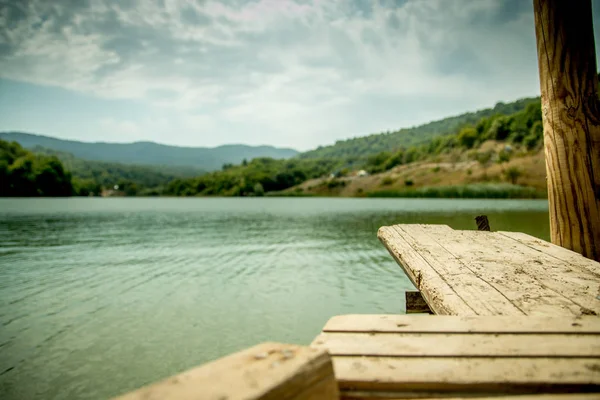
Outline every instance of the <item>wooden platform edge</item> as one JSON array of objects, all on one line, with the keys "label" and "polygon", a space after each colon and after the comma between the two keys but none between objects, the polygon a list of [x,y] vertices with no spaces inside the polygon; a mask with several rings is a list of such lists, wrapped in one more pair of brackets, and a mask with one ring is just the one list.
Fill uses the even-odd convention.
[{"label": "wooden platform edge", "polygon": [[[419,291],[433,313],[439,315],[478,315],[455,291],[423,257],[413,246],[412,244],[407,242],[404,234],[401,234],[395,229],[398,225],[380,227],[377,234],[378,238],[394,259],[403,270],[416,288]],[[435,225],[441,229],[446,229],[449,233],[455,231],[447,225]]]},{"label": "wooden platform edge", "polygon": [[323,328],[321,332],[384,333],[475,333],[554,334],[560,333],[571,334],[600,334],[600,318],[596,316],[585,316],[565,318],[522,316],[459,316],[375,314],[349,314],[332,316]]},{"label": "wooden platform edge", "polygon": [[244,400],[312,400],[317,399],[330,400],[339,399],[338,385],[334,375],[333,366],[330,356],[325,350],[296,345],[276,343],[264,343],[227,356],[118,397],[114,400],[137,400],[160,399],[194,400],[213,399]]}]

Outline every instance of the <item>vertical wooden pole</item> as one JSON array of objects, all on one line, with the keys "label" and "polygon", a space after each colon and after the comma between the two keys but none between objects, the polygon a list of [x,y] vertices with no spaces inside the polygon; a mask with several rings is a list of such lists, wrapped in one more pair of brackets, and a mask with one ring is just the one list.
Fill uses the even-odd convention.
[{"label": "vertical wooden pole", "polygon": [[551,231],[552,242],[580,253],[589,258],[600,261],[600,104],[597,91],[598,82],[592,20],[591,0],[534,0],[534,10],[541,92]]}]

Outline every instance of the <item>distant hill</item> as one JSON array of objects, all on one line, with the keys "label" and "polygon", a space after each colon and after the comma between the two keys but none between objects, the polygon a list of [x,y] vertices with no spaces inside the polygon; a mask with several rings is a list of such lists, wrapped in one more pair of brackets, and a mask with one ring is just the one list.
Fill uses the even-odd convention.
[{"label": "distant hill", "polygon": [[195,167],[163,166],[137,165],[80,159],[68,153],[36,146],[29,150],[37,154],[41,154],[49,156],[56,156],[62,163],[66,170],[72,173],[73,177],[82,180],[92,180],[103,187],[111,187],[123,181],[134,182],[137,186],[149,188],[159,187],[167,184],[174,179],[198,176],[205,172]]},{"label": "distant hill", "polygon": [[527,98],[508,103],[499,102],[494,107],[450,117],[415,127],[405,128],[392,132],[380,133],[338,141],[332,145],[320,147],[314,150],[302,153],[298,156],[304,159],[339,158],[357,160],[385,151],[392,151],[422,144],[430,141],[437,136],[455,134],[464,126],[474,124],[482,118],[494,115],[509,115],[525,109],[528,104],[539,102],[539,97],[535,98]]},{"label": "distant hill", "polygon": [[298,152],[292,149],[278,148],[270,146],[227,145],[212,148],[168,146],[151,142],[138,142],[125,144],[100,142],[91,143],[59,139],[40,135],[18,132],[0,132],[0,139],[8,141],[16,141],[26,148],[31,149],[38,147],[70,153],[77,158],[97,161],[121,163],[125,164],[179,166],[194,167],[203,170],[218,170],[225,164],[240,164],[244,159],[249,160],[261,157],[269,157],[279,159],[285,159],[295,156]]}]

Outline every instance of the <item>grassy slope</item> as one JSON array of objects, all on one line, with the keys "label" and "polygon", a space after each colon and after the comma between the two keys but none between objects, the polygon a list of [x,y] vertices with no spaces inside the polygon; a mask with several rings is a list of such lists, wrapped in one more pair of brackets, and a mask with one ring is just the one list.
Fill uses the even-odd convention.
[{"label": "grassy slope", "polygon": [[[430,187],[457,186],[476,184],[488,184],[511,183],[504,173],[508,168],[517,167],[522,173],[515,183],[536,189],[539,196],[543,196],[546,189],[546,174],[543,149],[533,152],[526,152],[517,149],[510,161],[500,164],[494,161],[485,167],[470,158],[466,152],[456,152],[452,154],[440,156],[427,160],[399,166],[385,172],[364,177],[350,176],[342,178],[337,178],[332,185],[332,180],[328,178],[314,179],[283,192],[282,194],[296,194],[326,196],[361,197],[380,192],[398,192],[398,195],[407,190],[417,190]],[[493,150],[498,153],[505,144],[488,141],[481,146],[477,151],[484,151]],[[414,183],[410,186],[406,185],[407,180]]]}]

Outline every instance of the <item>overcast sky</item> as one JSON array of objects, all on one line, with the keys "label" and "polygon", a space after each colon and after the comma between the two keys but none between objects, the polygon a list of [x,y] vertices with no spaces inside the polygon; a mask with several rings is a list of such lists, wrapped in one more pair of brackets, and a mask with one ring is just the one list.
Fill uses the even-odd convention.
[{"label": "overcast sky", "polygon": [[0,130],[18,130],[77,140],[127,142],[145,140],[185,146],[212,146],[230,143],[263,144],[308,149],[340,139],[415,125],[466,111],[492,106],[496,103],[539,94],[539,86],[532,5],[531,0],[231,0],[213,1],[173,0],[0,0]]}]

